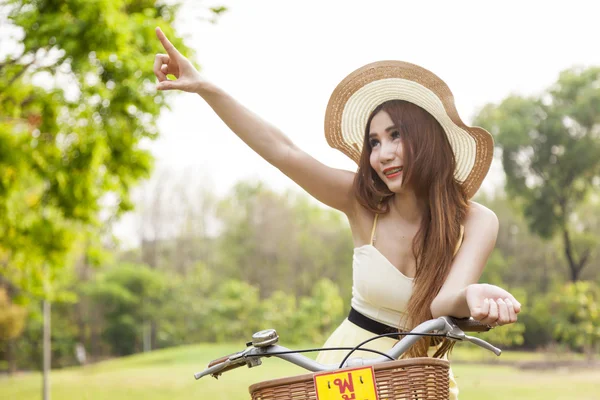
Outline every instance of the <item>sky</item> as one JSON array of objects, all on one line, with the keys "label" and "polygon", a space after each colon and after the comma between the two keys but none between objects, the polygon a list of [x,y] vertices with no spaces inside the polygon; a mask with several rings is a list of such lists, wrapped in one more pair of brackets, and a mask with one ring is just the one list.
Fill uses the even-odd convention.
[{"label": "sky", "polygon": [[[269,0],[222,0],[222,2],[186,2],[174,27],[196,53],[194,59],[201,65],[204,78],[220,86],[253,111],[282,130],[294,143],[320,161],[332,167],[355,170],[353,162],[325,142],[323,125],[325,109],[332,91],[345,76],[362,65],[383,59],[402,60],[423,66],[443,78],[453,92],[459,114],[468,125],[483,105],[497,103],[510,94],[538,95],[556,81],[561,70],[577,66],[600,65],[598,19],[600,3],[593,1],[416,1],[370,0],[366,1],[316,0],[295,1]],[[236,183],[243,180],[262,180],[275,190],[300,189],[296,184],[257,155],[234,135],[198,95],[174,92],[171,99],[171,110],[164,110],[159,120],[160,138],[149,145],[157,160],[156,180],[158,176],[186,176],[190,185],[205,185],[222,196]],[[203,5],[225,5],[229,9],[214,25],[200,21]],[[502,184],[503,174],[501,164],[495,160],[481,190],[490,190]],[[130,237],[135,225],[129,215],[117,227],[117,234],[123,238]]]},{"label": "sky", "polygon": [[[324,138],[323,120],[327,103],[334,88],[346,75],[364,64],[385,59],[402,60],[421,65],[442,78],[453,92],[459,114],[468,125],[482,106],[490,102],[497,103],[510,94],[537,95],[558,79],[559,71],[575,66],[600,65],[598,20],[600,2],[575,0],[567,1],[499,1],[305,0],[301,2],[277,0],[234,0],[208,1],[186,0],[174,27],[188,46],[194,49],[204,77],[223,88],[250,109],[282,130],[298,146],[329,166],[354,170],[356,166],[340,152],[329,147]],[[205,185],[221,196],[240,180],[262,180],[275,190],[301,189],[253,152],[231,132],[198,95],[174,92],[170,98],[171,110],[164,109],[159,120],[160,138],[148,145],[157,160],[154,182],[161,176],[185,176],[190,185]],[[200,20],[206,5],[224,5],[229,9],[214,25]],[[502,166],[495,160],[483,186],[486,191],[502,183]],[[122,238],[132,237],[136,228],[132,216],[126,216],[115,229]]]},{"label": "sky", "polygon": [[[224,0],[213,4],[223,4],[230,9],[214,24],[198,21],[203,6],[187,2],[174,28],[196,52],[195,60],[201,64],[203,76],[227,91],[247,107],[279,128],[299,146],[319,160],[333,167],[355,169],[354,164],[341,153],[329,147],[324,138],[323,122],[326,105],[335,86],[351,71],[373,61],[388,59],[408,61],[425,67],[444,79],[454,93],[459,114],[468,124],[482,106],[489,102],[498,102],[512,93],[535,96],[556,81],[560,71],[575,65],[600,65],[597,23],[600,7],[594,1],[501,1],[312,1]],[[294,183],[254,153],[230,131],[198,95],[176,92],[171,99],[172,111],[164,110],[159,120],[160,138],[149,146],[157,158],[158,171],[187,171],[187,175],[212,184],[218,193],[225,193],[236,181],[261,178],[275,189],[297,187]],[[501,166],[495,163],[483,188],[489,188],[502,181]]]}]

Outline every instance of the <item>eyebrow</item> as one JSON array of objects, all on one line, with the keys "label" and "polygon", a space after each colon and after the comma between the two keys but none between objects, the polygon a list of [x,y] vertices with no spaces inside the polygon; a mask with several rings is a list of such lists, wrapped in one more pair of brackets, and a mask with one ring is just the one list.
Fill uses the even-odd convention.
[{"label": "eyebrow", "polygon": [[[398,128],[394,125],[392,125],[385,129],[385,132],[389,132]],[[377,133],[370,133],[369,136],[369,138],[376,137],[377,135]]]}]

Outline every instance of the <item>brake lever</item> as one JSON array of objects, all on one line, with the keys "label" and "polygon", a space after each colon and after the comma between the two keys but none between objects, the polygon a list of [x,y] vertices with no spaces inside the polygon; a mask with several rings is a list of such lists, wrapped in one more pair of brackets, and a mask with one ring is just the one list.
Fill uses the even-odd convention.
[{"label": "brake lever", "polygon": [[456,325],[453,320],[448,317],[442,317],[446,324],[446,328],[442,330],[442,332],[438,331],[438,333],[442,333],[446,335],[446,336],[455,340],[461,340],[459,341],[465,340],[466,335],[463,330]]},{"label": "brake lever", "polygon": [[501,349],[500,349],[481,339],[476,337],[472,337],[467,335],[465,335],[465,340],[466,340],[485,349],[492,351],[495,355],[500,356],[502,352]]},{"label": "brake lever", "polygon": [[[467,335],[465,333],[451,318],[443,317],[447,325],[446,330],[446,336],[456,340],[464,341],[465,340],[470,342],[483,348],[491,351],[498,356],[500,356],[502,352],[500,349],[494,346],[482,339],[475,337]],[[491,328],[483,326],[488,330]]]}]

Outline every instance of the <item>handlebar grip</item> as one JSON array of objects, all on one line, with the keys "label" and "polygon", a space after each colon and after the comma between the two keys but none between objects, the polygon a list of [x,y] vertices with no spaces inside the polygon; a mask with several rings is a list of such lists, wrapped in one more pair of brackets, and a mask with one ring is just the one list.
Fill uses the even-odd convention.
[{"label": "handlebar grip", "polygon": [[219,375],[223,373],[246,365],[245,363],[236,363],[228,366],[219,371]]},{"label": "handlebar grip", "polygon": [[232,356],[239,353],[233,353],[231,354],[212,361],[208,364],[208,368],[209,368],[215,365],[220,364],[226,361]]},{"label": "handlebar grip", "polygon": [[487,332],[492,328],[488,325],[480,322],[472,318],[468,317],[466,318],[452,318],[452,320],[462,331],[467,332]]},{"label": "handlebar grip", "polygon": [[[218,369],[216,373],[210,375],[217,376],[223,373],[240,367],[246,365],[246,363],[243,358],[239,358],[232,362],[229,361],[232,356],[240,354],[241,353],[233,353],[231,354],[212,361],[209,363],[207,369],[221,365],[219,364],[229,363],[229,365],[223,367]],[[198,380],[202,375],[196,377]]]}]

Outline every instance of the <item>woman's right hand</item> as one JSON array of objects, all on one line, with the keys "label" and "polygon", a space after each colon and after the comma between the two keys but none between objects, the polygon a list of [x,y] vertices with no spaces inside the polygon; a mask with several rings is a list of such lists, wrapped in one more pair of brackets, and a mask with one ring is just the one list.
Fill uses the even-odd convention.
[{"label": "woman's right hand", "polygon": [[[202,84],[206,83],[190,61],[179,52],[170,42],[160,28],[156,27],[156,34],[167,54],[157,54],[154,63],[154,72],[159,82],[156,86],[157,90],[179,90],[198,93],[201,88]],[[168,80],[167,73],[175,76],[177,80]]]}]

